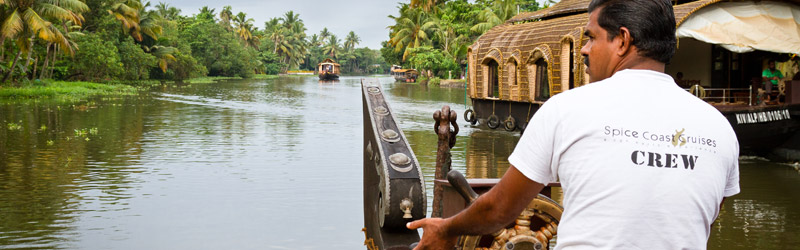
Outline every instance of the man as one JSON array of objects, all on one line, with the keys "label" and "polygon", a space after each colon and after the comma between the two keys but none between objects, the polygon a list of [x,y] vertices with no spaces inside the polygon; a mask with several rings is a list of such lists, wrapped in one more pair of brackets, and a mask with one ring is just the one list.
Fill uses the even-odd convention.
[{"label": "man", "polygon": [[772,89],[778,89],[778,84],[780,80],[784,77],[781,71],[776,68],[775,60],[771,59],[768,62],[768,68],[762,71],[762,82],[764,83],[767,94],[772,93]]},{"label": "man", "polygon": [[467,209],[450,218],[428,218],[408,223],[410,229],[423,228],[424,234],[417,249],[451,249],[459,235],[480,235],[492,233],[513,221],[545,184],[560,180],[564,193],[564,211],[559,226],[556,249],[705,249],[710,232],[710,226],[717,216],[724,198],[738,193],[738,141],[728,121],[714,108],[678,87],[670,76],[663,73],[666,65],[676,50],[675,21],[670,0],[593,0],[589,7],[590,16],[584,33],[590,39],[580,52],[587,58],[587,70],[592,84],[554,96],[537,111],[509,160],[512,165],[497,185],[478,199]]},{"label": "man", "polygon": [[684,76],[682,72],[678,72],[676,75],[675,79],[675,83],[679,86],[683,88],[689,87],[691,86],[686,86],[686,80],[683,79]]}]

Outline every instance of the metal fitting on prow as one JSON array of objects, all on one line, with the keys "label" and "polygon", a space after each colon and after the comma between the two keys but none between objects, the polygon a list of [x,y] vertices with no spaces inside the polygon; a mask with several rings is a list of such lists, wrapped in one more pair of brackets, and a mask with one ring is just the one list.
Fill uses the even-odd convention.
[{"label": "metal fitting on prow", "polygon": [[413,217],[411,213],[413,206],[413,202],[408,198],[406,198],[402,200],[400,204],[400,208],[404,213],[403,218],[406,219],[412,219]]}]

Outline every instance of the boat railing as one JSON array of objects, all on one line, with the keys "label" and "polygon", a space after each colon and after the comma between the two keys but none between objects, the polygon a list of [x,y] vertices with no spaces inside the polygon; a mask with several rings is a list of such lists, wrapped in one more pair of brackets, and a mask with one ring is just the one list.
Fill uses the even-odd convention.
[{"label": "boat railing", "polygon": [[749,107],[753,105],[753,90],[752,86],[745,88],[705,88],[699,85],[694,85],[689,88],[684,89],[691,93],[699,98],[710,102],[719,100],[720,103],[725,104],[740,102],[741,99],[746,99]]}]

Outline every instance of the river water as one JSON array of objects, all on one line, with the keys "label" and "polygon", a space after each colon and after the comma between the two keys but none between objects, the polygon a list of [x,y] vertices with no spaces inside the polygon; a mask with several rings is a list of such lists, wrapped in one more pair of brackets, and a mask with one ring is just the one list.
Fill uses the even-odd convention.
[{"label": "river water", "polygon": [[[0,249],[364,249],[362,201],[362,130],[360,78],[346,77],[337,82],[319,82],[315,77],[283,77],[270,80],[243,80],[175,87],[164,87],[133,97],[105,98],[74,104],[43,101],[0,101]],[[742,193],[727,201],[709,242],[709,249],[797,249],[800,241],[800,172],[793,165],[773,163],[755,158],[743,158],[740,163]],[[447,104],[459,112],[460,133],[453,151],[453,166],[473,178],[499,178],[508,167],[507,158],[519,138],[519,134],[463,126],[464,90],[394,83],[390,77],[379,77],[387,98],[425,173],[429,194],[435,165],[436,137],[433,132],[432,112]]]}]

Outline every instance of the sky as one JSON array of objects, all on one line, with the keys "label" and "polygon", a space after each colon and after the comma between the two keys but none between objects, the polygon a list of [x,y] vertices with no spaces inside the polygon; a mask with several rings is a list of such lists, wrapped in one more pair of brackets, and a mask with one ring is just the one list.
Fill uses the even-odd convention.
[{"label": "sky", "polygon": [[[382,41],[388,40],[389,34],[388,26],[393,25],[393,21],[386,16],[390,15],[399,16],[397,5],[401,0],[333,0],[324,1],[318,0],[228,0],[224,1],[214,0],[150,0],[154,5],[163,2],[180,9],[182,15],[189,16],[198,13],[201,7],[208,6],[215,9],[217,14],[226,5],[231,5],[234,16],[239,12],[245,12],[249,18],[253,18],[255,27],[263,28],[265,22],[274,17],[282,17],[286,12],[294,10],[305,23],[308,35],[317,34],[326,27],[341,40],[352,30],[361,38],[361,43],[356,47],[367,47],[373,49],[380,49]],[[411,0],[402,0],[403,3]]]}]

